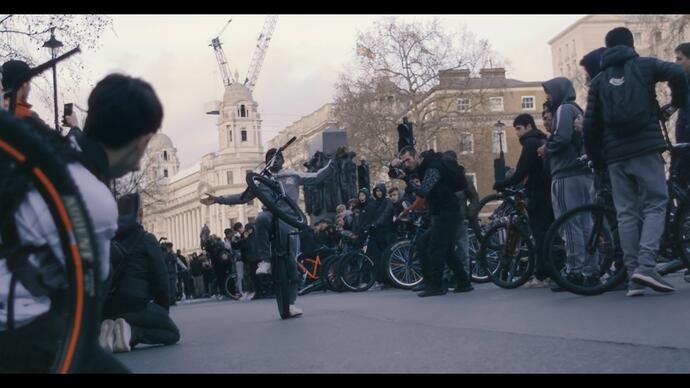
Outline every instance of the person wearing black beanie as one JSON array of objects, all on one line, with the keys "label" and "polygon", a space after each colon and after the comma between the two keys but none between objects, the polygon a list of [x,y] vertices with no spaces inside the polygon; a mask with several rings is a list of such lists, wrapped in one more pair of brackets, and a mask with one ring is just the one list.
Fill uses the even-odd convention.
[{"label": "person wearing black beanie", "polygon": [[634,38],[632,32],[628,28],[624,27],[618,27],[611,30],[606,34],[605,39],[605,43],[607,48],[623,45],[634,49]]},{"label": "person wearing black beanie", "polygon": [[601,72],[601,59],[603,54],[606,49],[605,47],[600,47],[584,55],[579,64],[584,67],[588,77],[587,80],[588,82]]}]

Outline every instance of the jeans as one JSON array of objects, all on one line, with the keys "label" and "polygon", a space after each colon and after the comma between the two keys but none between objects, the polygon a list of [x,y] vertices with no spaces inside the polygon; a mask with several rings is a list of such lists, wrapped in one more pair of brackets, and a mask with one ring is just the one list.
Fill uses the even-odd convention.
[{"label": "jeans", "polygon": [[168,312],[162,307],[155,303],[148,303],[144,308],[137,311],[128,312],[109,317],[111,319],[123,318],[131,327],[132,336],[130,342],[132,347],[140,343],[154,345],[160,344],[165,345],[171,345],[177,343],[180,338],[180,333],[178,328],[169,316]]},{"label": "jeans", "polygon": [[[296,259],[299,253],[300,245],[299,235],[289,235],[297,230],[282,221],[278,221],[279,236],[276,236],[278,241],[274,241],[270,238],[273,231],[273,214],[267,211],[262,211],[257,215],[256,224],[257,253],[259,258],[263,261],[270,261],[272,248],[278,251],[282,251],[289,247],[287,260],[288,278],[290,282],[289,295],[288,295],[290,304],[294,304],[296,300],[299,286],[299,281],[300,275],[297,264]],[[277,242],[278,246],[271,246]]]},{"label": "jeans", "polygon": [[435,215],[431,215],[431,227],[418,240],[418,251],[424,272],[428,272],[428,279],[426,273],[424,275],[430,288],[435,289],[440,289],[443,285],[443,276],[444,266],[446,263],[454,273],[457,280],[458,286],[469,282],[467,274],[454,247],[457,225],[458,215],[458,211],[447,211],[443,213]]}]

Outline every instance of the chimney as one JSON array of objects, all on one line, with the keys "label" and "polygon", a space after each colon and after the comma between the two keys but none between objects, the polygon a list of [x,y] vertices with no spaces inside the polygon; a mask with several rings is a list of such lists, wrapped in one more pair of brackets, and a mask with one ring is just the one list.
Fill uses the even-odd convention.
[{"label": "chimney", "polygon": [[505,68],[484,68],[480,69],[480,77],[484,79],[497,78],[501,79],[505,79]]},{"label": "chimney", "polygon": [[453,84],[457,84],[461,85],[470,78],[470,69],[450,69],[448,70],[439,70],[439,87],[446,88],[452,86]]}]

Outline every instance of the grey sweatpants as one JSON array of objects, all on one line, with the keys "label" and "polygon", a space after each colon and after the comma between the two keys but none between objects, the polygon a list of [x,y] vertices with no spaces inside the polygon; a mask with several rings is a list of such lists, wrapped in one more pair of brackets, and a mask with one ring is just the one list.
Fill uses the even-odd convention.
[{"label": "grey sweatpants", "polygon": [[458,226],[455,235],[456,247],[457,253],[464,268],[466,272],[469,276],[470,272],[469,247],[468,234],[468,222],[465,216],[461,214],[458,218]]},{"label": "grey sweatpants", "polygon": [[608,168],[612,186],[612,193],[617,214],[618,230],[628,275],[631,276],[638,267],[642,269],[654,269],[661,238],[664,231],[666,206],[669,198],[665,180],[664,161],[660,153],[652,153],[627,160],[611,164]]},{"label": "grey sweatpants", "polygon": [[[593,227],[592,219],[585,213],[580,216],[574,217],[560,227],[559,233],[565,244],[566,250],[566,272],[571,273],[580,273],[584,276],[594,275],[598,270],[595,256],[587,254],[586,245]],[[577,207],[591,203],[592,199],[593,183],[592,177],[587,175],[578,175],[568,177],[554,178],[551,185],[552,205],[556,219],[566,212]]]},{"label": "grey sweatpants", "polygon": [[[288,262],[288,277],[291,282],[291,286],[289,290],[289,300],[290,304],[294,304],[296,300],[299,284],[299,278],[300,276],[296,260],[298,256],[300,248],[300,244],[299,235],[289,235],[297,230],[282,221],[279,221],[279,241],[281,249],[286,247],[289,240],[290,259]],[[267,211],[262,211],[257,215],[256,222],[256,229],[257,253],[259,258],[263,261],[270,262],[271,254],[271,244],[276,242],[271,240],[270,236],[273,228],[273,214]]]}]

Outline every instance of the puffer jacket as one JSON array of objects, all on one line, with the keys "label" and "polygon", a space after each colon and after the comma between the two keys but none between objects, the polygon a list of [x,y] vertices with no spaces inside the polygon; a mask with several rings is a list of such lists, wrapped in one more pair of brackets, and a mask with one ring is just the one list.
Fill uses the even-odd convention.
[{"label": "puffer jacket", "polygon": [[604,128],[600,97],[601,84],[606,81],[603,75],[606,69],[612,66],[622,66],[627,60],[633,60],[638,67],[644,83],[647,87],[649,94],[650,111],[656,111],[658,107],[655,88],[657,82],[667,82],[672,94],[672,106],[681,107],[687,104],[688,90],[688,83],[685,71],[680,65],[649,57],[640,57],[631,47],[620,45],[606,50],[602,56],[602,72],[591,81],[583,126],[585,149],[588,156],[597,167],[602,168],[606,165],[651,153],[664,151],[667,146],[661,131],[659,122],[656,115],[651,115],[643,130],[636,133],[624,136],[619,136],[610,128]]}]

